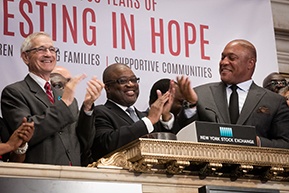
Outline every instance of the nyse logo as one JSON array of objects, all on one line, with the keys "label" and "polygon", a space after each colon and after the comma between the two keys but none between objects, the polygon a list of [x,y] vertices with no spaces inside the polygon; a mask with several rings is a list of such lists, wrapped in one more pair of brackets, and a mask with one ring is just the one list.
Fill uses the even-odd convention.
[{"label": "nyse logo", "polygon": [[219,127],[220,131],[220,136],[225,137],[233,137],[233,135],[232,128],[228,127]]}]

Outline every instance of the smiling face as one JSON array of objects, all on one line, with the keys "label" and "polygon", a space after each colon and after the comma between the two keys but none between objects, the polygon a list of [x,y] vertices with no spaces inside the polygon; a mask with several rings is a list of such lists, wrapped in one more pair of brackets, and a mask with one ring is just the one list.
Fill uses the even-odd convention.
[{"label": "smiling face", "polygon": [[[56,53],[52,52],[47,49],[44,53],[34,50],[27,52],[22,52],[21,56],[24,62],[25,62],[29,69],[29,71],[41,77],[46,80],[49,80],[49,77],[56,64]],[[53,47],[53,43],[52,39],[48,36],[44,35],[39,35],[30,40],[31,47],[30,49],[42,47],[48,48]]]},{"label": "smiling face", "polygon": [[254,51],[255,49],[253,45],[246,41],[242,40],[236,40],[231,42],[224,48],[219,65],[219,71],[221,78],[222,81],[227,84],[237,84],[251,79],[252,76],[255,68],[256,56],[256,55]]},{"label": "smiling face", "polygon": [[136,77],[135,75],[130,68],[125,65],[121,64],[114,64],[110,66],[109,66],[107,70],[105,70],[104,75],[104,83],[111,81],[113,81],[110,83],[105,85],[106,92],[107,94],[107,98],[112,100],[117,103],[121,105],[129,107],[135,103],[139,95],[139,86],[138,82],[134,83],[132,81],[128,81],[128,82],[124,84],[120,84],[120,82],[115,81],[121,78],[126,78],[130,79]]}]

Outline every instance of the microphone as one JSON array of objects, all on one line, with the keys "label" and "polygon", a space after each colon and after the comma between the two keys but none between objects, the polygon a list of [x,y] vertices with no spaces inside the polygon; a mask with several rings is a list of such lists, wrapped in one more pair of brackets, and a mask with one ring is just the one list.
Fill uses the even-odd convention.
[{"label": "microphone", "polygon": [[219,123],[219,118],[215,110],[211,109],[212,108],[205,107],[205,111],[206,110],[213,112],[215,116],[215,122],[218,123]]}]

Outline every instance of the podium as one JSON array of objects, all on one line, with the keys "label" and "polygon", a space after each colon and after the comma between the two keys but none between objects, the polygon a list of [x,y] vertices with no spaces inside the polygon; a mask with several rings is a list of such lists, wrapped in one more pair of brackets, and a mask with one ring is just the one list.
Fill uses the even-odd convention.
[{"label": "podium", "polygon": [[256,130],[254,126],[240,125],[209,122],[196,121],[181,129],[177,135],[177,139],[180,141],[204,142],[209,143],[227,144],[238,145],[252,146],[256,146]]},{"label": "podium", "polygon": [[[0,164],[0,177],[11,178],[19,178],[61,180],[68,180],[74,182],[109,182],[121,185],[125,183],[141,185],[143,193],[198,193],[198,189],[203,186],[215,186],[238,187],[260,189],[275,189],[283,193],[289,193],[289,150],[246,146],[192,142],[188,142],[172,140],[162,140],[141,138],[90,165],[89,167],[65,166],[46,165],[42,164],[6,163],[4,162]],[[96,192],[102,192],[100,188]]]},{"label": "podium", "polygon": [[202,179],[209,177],[222,177],[229,178],[232,182],[241,179],[257,179],[264,183],[270,180],[289,181],[289,149],[269,148],[250,146],[231,145],[183,141],[150,139],[144,138],[139,139],[125,146],[89,165],[89,167],[104,168],[120,168],[139,173],[154,173],[174,175],[195,175]]}]

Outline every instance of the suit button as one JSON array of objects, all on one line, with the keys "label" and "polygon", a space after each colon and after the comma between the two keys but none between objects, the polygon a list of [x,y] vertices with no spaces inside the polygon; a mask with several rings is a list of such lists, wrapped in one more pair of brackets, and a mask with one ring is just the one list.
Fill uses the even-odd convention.
[{"label": "suit button", "polygon": [[62,135],[62,131],[59,131],[59,135]]}]

